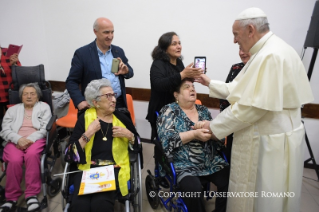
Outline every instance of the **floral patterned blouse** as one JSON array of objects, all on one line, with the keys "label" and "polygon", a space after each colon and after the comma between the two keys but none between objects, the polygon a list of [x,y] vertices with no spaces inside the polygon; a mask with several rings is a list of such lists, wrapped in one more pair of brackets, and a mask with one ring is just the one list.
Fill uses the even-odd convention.
[{"label": "floral patterned blouse", "polygon": [[[173,162],[177,176],[177,182],[179,182],[186,176],[203,176],[212,174],[224,168],[223,167],[229,165],[219,155],[216,151],[218,146],[222,144],[221,143],[211,140],[204,142],[197,140],[193,140],[188,143],[183,144],[179,134],[180,132],[184,132],[192,130],[191,127],[195,125],[187,116],[177,103],[174,102],[163,107],[157,120],[157,130],[160,141],[162,144],[165,155],[173,155]],[[201,105],[196,105],[199,117],[199,121],[208,120],[212,120],[211,114],[205,106]]]}]

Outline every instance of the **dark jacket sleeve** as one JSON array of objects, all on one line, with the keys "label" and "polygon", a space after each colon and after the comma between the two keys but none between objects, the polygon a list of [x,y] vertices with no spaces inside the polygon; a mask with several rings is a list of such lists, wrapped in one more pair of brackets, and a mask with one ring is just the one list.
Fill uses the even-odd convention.
[{"label": "dark jacket sleeve", "polygon": [[152,65],[151,68],[150,72],[150,76],[152,87],[152,89],[154,89],[159,92],[167,92],[172,91],[175,87],[179,85],[181,81],[181,77],[180,73],[177,73],[173,71],[175,70],[170,70],[170,65],[168,64],[164,64],[168,62],[166,62],[159,60],[155,60]]},{"label": "dark jacket sleeve", "polygon": [[132,67],[129,65],[127,57],[126,57],[123,49],[118,46],[114,45],[112,45],[112,53],[114,58],[120,57],[123,63],[128,67],[129,71],[127,74],[126,74],[122,76],[126,79],[128,79],[134,76],[134,73]]},{"label": "dark jacket sleeve", "polygon": [[129,72],[127,74],[123,75],[125,79],[128,79],[133,77],[134,75],[134,73],[132,67],[129,65],[127,57],[126,57],[123,49],[120,50],[122,50],[122,54],[121,58],[123,62],[128,68]]},{"label": "dark jacket sleeve", "polygon": [[77,107],[77,105],[83,101],[85,101],[85,99],[81,92],[79,88],[79,84],[81,84],[84,70],[84,66],[82,57],[80,49],[79,49],[75,51],[71,64],[71,68],[68,76],[66,80],[66,87],[74,103],[75,107]]}]

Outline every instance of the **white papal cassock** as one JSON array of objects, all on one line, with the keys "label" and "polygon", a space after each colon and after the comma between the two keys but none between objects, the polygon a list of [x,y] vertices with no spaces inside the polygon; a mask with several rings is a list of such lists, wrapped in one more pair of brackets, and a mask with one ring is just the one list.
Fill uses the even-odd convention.
[{"label": "white papal cassock", "polygon": [[[234,137],[232,149],[231,172],[229,186],[229,192],[258,192],[253,195],[259,197],[247,197],[247,193],[243,193],[246,197],[228,197],[227,212],[290,212],[299,211],[303,169],[304,135],[304,127],[301,122],[300,105],[313,101],[313,97],[308,79],[303,64],[295,50],[271,32],[267,32],[251,49],[251,58],[233,82],[227,83],[212,80],[209,85],[211,97],[226,99],[231,103],[231,107],[229,107],[220,114],[211,122],[210,126],[217,138],[221,139],[234,132]],[[282,198],[281,195],[290,195]]]}]

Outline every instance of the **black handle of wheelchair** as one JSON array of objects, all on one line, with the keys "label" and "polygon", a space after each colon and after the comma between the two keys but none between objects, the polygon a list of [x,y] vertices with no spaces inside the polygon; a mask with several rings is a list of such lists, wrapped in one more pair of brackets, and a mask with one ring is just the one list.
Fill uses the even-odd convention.
[{"label": "black handle of wheelchair", "polygon": [[167,155],[169,156],[166,156],[168,163],[173,163],[173,156],[171,155]]},{"label": "black handle of wheelchair", "polygon": [[57,118],[56,114],[55,116],[54,114],[49,121],[46,127],[46,130],[49,131],[50,131]]}]

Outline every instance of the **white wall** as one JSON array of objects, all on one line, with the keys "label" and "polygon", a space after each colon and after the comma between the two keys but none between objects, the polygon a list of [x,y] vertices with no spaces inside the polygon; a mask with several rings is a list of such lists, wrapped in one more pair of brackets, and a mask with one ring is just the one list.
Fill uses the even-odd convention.
[{"label": "white wall", "polygon": [[[101,16],[107,17],[113,21],[115,28],[115,37],[113,43],[123,48],[135,73],[134,77],[126,82],[127,87],[144,88],[150,88],[149,77],[149,71],[152,60],[150,54],[162,34],[169,31],[174,31],[179,34],[183,47],[184,64],[187,65],[193,61],[194,56],[203,55],[207,57],[208,76],[220,80],[225,80],[231,65],[239,62],[238,51],[238,44],[234,45],[231,27],[236,16],[244,9],[254,6],[262,8],[268,16],[272,31],[292,46],[299,54],[302,50],[314,5],[316,0],[248,0],[234,1],[226,0],[222,1],[206,0],[156,0],[152,1],[142,0],[129,1],[129,0],[116,1],[96,0],[92,1],[84,0],[70,0],[66,1],[60,0],[51,1],[31,0],[27,1],[15,0],[0,0],[0,45],[5,47],[9,44],[25,45],[20,54],[20,60],[23,65],[45,64],[46,78],[50,80],[65,81],[68,74],[73,53],[78,48],[94,40],[92,26],[95,19]],[[134,101],[135,106],[138,128],[143,137],[150,138],[150,128],[145,119],[148,102]],[[319,162],[319,143],[314,139],[318,137],[318,120],[306,120],[306,127],[309,127],[308,134],[313,134],[314,138],[310,138],[314,152]],[[311,82],[315,97],[315,103],[319,103],[319,94],[318,90],[319,78],[319,61],[317,61],[313,74]],[[313,50],[309,48],[306,52],[304,63],[307,70]],[[207,93],[207,89],[200,85],[195,85],[198,93]]]}]

